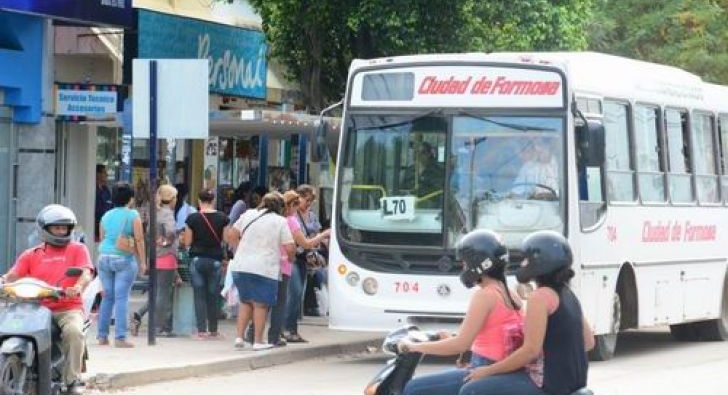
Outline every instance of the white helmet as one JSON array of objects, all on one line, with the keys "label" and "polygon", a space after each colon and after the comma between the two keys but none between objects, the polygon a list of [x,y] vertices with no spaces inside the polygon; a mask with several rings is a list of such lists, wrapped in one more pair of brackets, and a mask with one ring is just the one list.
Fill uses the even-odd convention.
[{"label": "white helmet", "polygon": [[[77,223],[76,217],[72,210],[64,206],[56,204],[52,204],[46,206],[40,210],[36,219],[36,223],[41,240],[49,244],[56,246],[64,246],[68,244],[72,238],[72,233],[73,229]],[[68,231],[65,235],[57,236],[48,231],[49,225],[63,225],[68,226]]]}]

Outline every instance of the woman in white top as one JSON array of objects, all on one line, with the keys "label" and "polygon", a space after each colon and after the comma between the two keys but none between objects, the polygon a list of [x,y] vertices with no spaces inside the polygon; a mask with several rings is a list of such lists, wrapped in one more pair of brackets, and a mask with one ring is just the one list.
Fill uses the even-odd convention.
[{"label": "woman in white top", "polygon": [[274,346],[262,340],[268,308],[276,303],[278,281],[281,275],[280,267],[281,247],[285,250],[289,259],[293,259],[295,251],[293,238],[286,220],[282,215],[284,204],[280,193],[275,192],[264,195],[259,207],[245,212],[227,232],[226,239],[231,245],[237,245],[236,252],[228,268],[232,273],[234,283],[238,290],[240,303],[238,312],[236,348],[244,348],[243,333],[251,317],[255,326],[253,350],[262,350]]}]

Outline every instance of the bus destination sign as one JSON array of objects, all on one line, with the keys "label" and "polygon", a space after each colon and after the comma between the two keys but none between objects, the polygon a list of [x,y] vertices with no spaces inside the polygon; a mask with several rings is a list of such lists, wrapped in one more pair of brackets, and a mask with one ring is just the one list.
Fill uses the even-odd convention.
[{"label": "bus destination sign", "polygon": [[555,71],[536,69],[477,66],[461,66],[455,67],[441,66],[403,68],[369,71],[355,74],[352,87],[351,106],[409,106],[424,107],[431,106],[454,107],[517,107],[564,108],[565,104],[564,85],[562,75]]}]

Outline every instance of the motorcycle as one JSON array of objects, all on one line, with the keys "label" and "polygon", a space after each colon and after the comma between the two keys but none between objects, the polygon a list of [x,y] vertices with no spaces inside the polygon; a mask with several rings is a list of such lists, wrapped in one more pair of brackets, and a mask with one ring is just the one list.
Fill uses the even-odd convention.
[{"label": "motorcycle", "polygon": [[[415,326],[408,326],[390,332],[384,339],[382,347],[383,352],[390,355],[394,355],[366,386],[364,390],[364,395],[401,395],[408,381],[412,378],[417,367],[423,358],[423,354],[419,352],[400,352],[398,345],[401,341],[406,340],[412,342],[418,342],[439,340],[440,335],[432,332],[424,332],[420,330]],[[581,388],[570,395],[594,395],[592,391],[586,388]]]},{"label": "motorcycle", "polygon": [[[33,278],[26,277],[0,286],[0,299],[6,300],[6,307],[0,314],[0,395],[57,395],[66,390],[63,380],[63,370],[66,358],[61,348],[60,329],[53,319],[51,311],[39,303],[43,300],[50,298],[60,298],[66,295],[62,289]],[[65,273],[65,277],[79,277],[82,273],[82,269],[70,268]],[[88,320],[84,326],[84,335],[89,327]],[[87,355],[85,351],[84,362]]]}]

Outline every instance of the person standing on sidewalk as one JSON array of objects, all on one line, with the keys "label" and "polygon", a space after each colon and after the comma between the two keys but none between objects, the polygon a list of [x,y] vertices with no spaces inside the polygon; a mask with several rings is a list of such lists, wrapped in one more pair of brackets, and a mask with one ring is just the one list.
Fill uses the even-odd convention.
[{"label": "person standing on sidewalk", "polygon": [[199,212],[191,214],[187,219],[183,239],[184,245],[189,246],[191,283],[193,287],[197,332],[197,339],[219,338],[220,334],[218,330],[219,308],[218,304],[224,253],[222,239],[229,222],[227,215],[214,209],[215,193],[213,189],[202,189],[198,195]]},{"label": "person standing on sidewalk", "polygon": [[[296,251],[295,260],[292,269],[289,285],[286,311],[285,328],[288,333],[285,337],[288,343],[297,343],[308,342],[298,334],[298,320],[302,308],[303,300],[308,274],[306,259],[306,246],[299,244]],[[315,214],[311,209],[311,205],[316,199],[315,189],[311,186],[306,184],[302,184],[295,190],[300,197],[300,202],[294,215],[299,222],[301,229],[307,238],[312,238],[319,233],[322,227]]]},{"label": "person standing on sidewalk", "polygon": [[[72,240],[72,232],[77,223],[76,216],[69,208],[55,204],[44,207],[35,219],[41,244],[30,248],[22,253],[8,273],[0,277],[0,284],[11,282],[24,277],[32,277],[63,288],[65,292],[65,297],[55,300],[44,299],[41,303],[51,310],[54,320],[61,329],[61,338],[63,351],[66,356],[66,362],[63,368],[63,382],[66,388],[65,393],[75,395],[83,393],[81,378],[85,340],[83,331],[85,316],[80,295],[92,279],[93,266],[86,245]],[[68,268],[80,268],[83,272],[79,278],[68,277],[65,273]]]},{"label": "person standing on sidewalk", "polygon": [[240,301],[237,325],[237,336],[234,346],[239,349],[244,347],[243,332],[252,317],[254,328],[253,350],[263,350],[274,346],[269,343],[263,343],[262,338],[269,306],[273,306],[276,301],[280,276],[281,246],[291,260],[295,252],[293,238],[285,218],[282,217],[284,206],[283,199],[279,192],[265,194],[259,207],[245,212],[226,234],[226,240],[232,245],[237,245],[236,252],[230,266],[234,283],[238,291]]},{"label": "person standing on sidewalk", "polygon": [[101,218],[106,212],[112,208],[111,193],[107,184],[108,175],[106,166],[102,164],[96,164],[96,189],[95,210],[94,233],[94,242],[100,242],[99,227]]},{"label": "person standing on sidewalk", "polygon": [[100,228],[100,234],[101,242],[99,246],[98,270],[104,292],[100,307],[97,336],[100,345],[108,345],[109,328],[113,309],[115,319],[115,347],[130,348],[133,344],[127,341],[127,318],[128,304],[132,286],[138,272],[144,274],[147,268],[146,253],[142,222],[139,213],[130,207],[134,205],[134,191],[128,183],[117,183],[112,189],[112,201],[114,208],[106,213],[101,219]]},{"label": "person standing on sidewalk", "polygon": [[[286,340],[282,337],[283,325],[286,314],[288,285],[292,270],[292,263],[289,259],[288,255],[283,247],[281,247],[281,279],[278,284],[279,287],[275,305],[272,306],[271,310],[270,327],[268,333],[268,342],[273,345],[278,347],[286,345]],[[296,215],[297,209],[300,203],[300,197],[296,191],[291,190],[283,193],[284,209],[284,213],[295,244],[307,249],[316,248],[323,238],[328,237],[328,232],[322,233],[313,238],[306,238],[302,231]]]},{"label": "person standing on sidewalk", "polygon": [[[173,210],[177,197],[177,189],[170,185],[162,185],[158,188],[156,197],[157,211],[157,231],[155,235],[156,251],[156,267],[157,271],[156,282],[157,295],[155,309],[157,320],[157,336],[164,337],[174,337],[172,330],[174,285],[180,283],[180,277],[177,271],[177,255],[178,241]],[[148,309],[148,302],[131,316],[130,331],[133,336],[138,335],[141,319]]]}]

